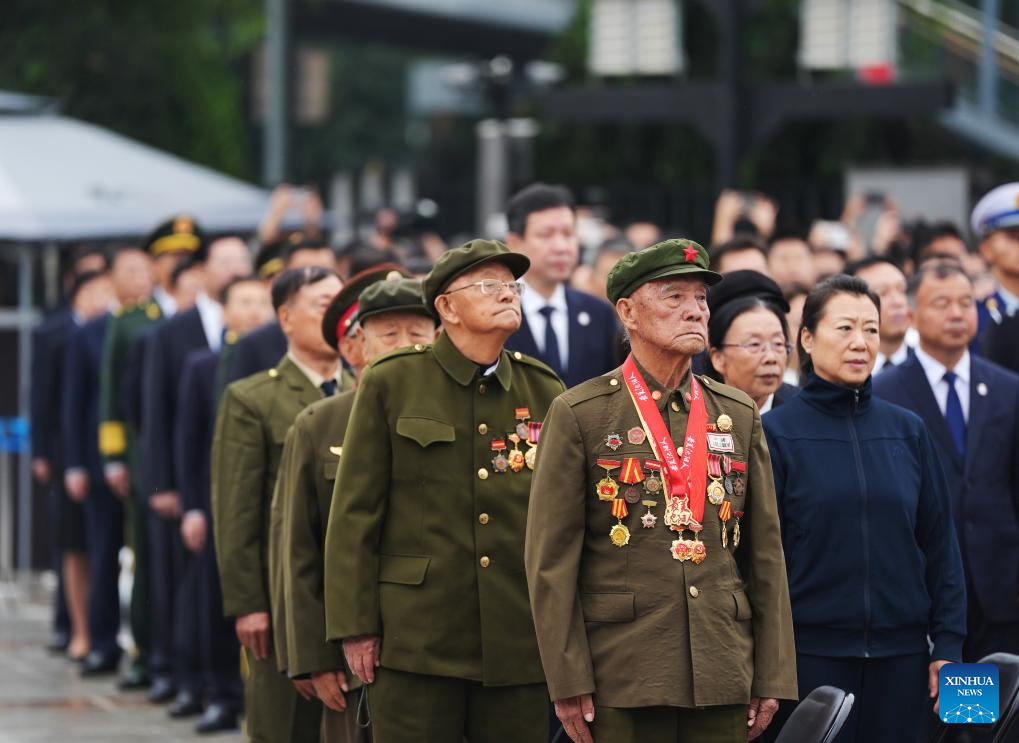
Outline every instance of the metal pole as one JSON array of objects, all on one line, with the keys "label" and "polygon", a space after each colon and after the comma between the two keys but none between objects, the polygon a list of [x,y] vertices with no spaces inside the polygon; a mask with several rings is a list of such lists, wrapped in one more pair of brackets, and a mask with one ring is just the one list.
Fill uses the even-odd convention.
[{"label": "metal pole", "polygon": [[[19,353],[18,414],[22,421],[28,421],[30,417],[30,405],[33,315],[33,251],[31,246],[23,245],[19,247],[19,306],[18,337]],[[17,462],[18,484],[18,567],[21,571],[28,571],[31,567],[32,545],[33,495],[28,447],[23,445],[18,453]]]},{"label": "metal pole", "polygon": [[493,217],[503,212],[509,195],[509,159],[507,149],[507,123],[497,119],[486,119],[476,124],[477,152],[476,195],[476,228],[478,237],[502,237],[491,233]]},{"label": "metal pole", "polygon": [[55,307],[60,300],[61,291],[60,280],[60,262],[59,247],[56,242],[48,242],[45,247],[43,255],[43,266],[44,306],[47,310]]},{"label": "metal pole", "polygon": [[998,26],[999,10],[999,0],[982,0],[982,8],[984,16],[984,22],[979,72],[979,103],[981,111],[986,115],[993,116],[997,113],[997,90],[998,74],[996,62],[996,34]]},{"label": "metal pole", "polygon": [[263,183],[271,187],[284,182],[287,171],[288,70],[288,25],[287,0],[266,0],[266,104],[263,149]]}]

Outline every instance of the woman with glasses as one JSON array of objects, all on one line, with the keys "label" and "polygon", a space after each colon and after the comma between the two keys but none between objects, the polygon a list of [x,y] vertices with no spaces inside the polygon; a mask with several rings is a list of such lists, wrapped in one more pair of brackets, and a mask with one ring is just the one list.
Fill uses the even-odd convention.
[{"label": "woman with glasses", "polygon": [[[961,556],[950,511],[948,487],[926,423],[907,410],[871,396],[871,375],[879,345],[880,300],[862,279],[841,275],[826,280],[814,288],[805,302],[798,342],[804,385],[795,398],[762,418],[771,456],[792,608],[800,699],[821,685],[835,686],[855,695],[855,703],[840,736],[840,743],[912,742],[921,740],[925,721],[937,707],[940,668],[947,662],[960,662],[965,629],[966,601]],[[776,736],[794,705],[783,704],[768,734]]]},{"label": "woman with glasses", "polygon": [[[709,324],[709,352],[705,372],[715,379],[744,392],[755,401],[762,414],[781,404],[796,394],[797,388],[782,382],[791,348],[783,298],[777,285],[765,276],[756,273],[744,281],[738,293],[713,299]],[[755,272],[737,272],[751,274]]]}]

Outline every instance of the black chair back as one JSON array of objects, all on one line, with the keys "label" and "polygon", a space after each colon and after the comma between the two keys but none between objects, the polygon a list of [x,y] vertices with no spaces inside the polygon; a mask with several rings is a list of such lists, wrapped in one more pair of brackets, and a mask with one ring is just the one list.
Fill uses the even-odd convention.
[{"label": "black chair back", "polygon": [[799,703],[784,725],[774,743],[830,743],[837,737],[850,713],[855,697],[833,686],[821,686],[814,690]]}]

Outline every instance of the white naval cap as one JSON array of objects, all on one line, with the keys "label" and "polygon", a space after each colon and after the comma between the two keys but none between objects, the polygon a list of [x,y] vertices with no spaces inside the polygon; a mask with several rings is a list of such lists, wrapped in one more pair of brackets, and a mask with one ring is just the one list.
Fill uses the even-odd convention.
[{"label": "white naval cap", "polygon": [[971,225],[974,235],[978,238],[982,238],[994,230],[1019,225],[1019,183],[1013,182],[996,187],[981,198],[972,212]]}]

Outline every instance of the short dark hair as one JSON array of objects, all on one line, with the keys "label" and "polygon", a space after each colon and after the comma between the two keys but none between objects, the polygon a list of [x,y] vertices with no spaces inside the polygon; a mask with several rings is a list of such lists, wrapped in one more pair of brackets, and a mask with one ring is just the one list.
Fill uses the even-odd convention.
[{"label": "short dark hair", "polygon": [[188,256],[184,256],[177,264],[171,273],[171,286],[175,288],[182,274],[188,271],[203,265],[200,261]]},{"label": "short dark hair", "polygon": [[768,254],[768,247],[761,239],[754,235],[744,233],[736,235],[726,242],[712,246],[709,250],[709,269],[716,272],[725,255],[746,250],[758,250],[766,259]]},{"label": "short dark hair", "polygon": [[598,248],[595,257],[595,262],[604,254],[623,255],[635,252],[636,249],[632,243],[623,236],[616,236],[604,241]]},{"label": "short dark hair", "polygon": [[530,214],[553,208],[566,207],[575,211],[575,203],[572,193],[564,185],[551,185],[543,183],[534,183],[522,189],[512,196],[507,203],[506,212],[509,232],[523,236],[526,231],[527,222]]},{"label": "short dark hair", "polygon": [[813,364],[802,343],[801,334],[803,328],[814,334],[828,304],[836,295],[845,294],[868,297],[881,314],[880,298],[871,290],[866,282],[858,277],[838,274],[821,281],[808,295],[803,308],[801,327],[797,334],[796,343],[799,354],[801,372],[805,375],[813,372]]},{"label": "short dark hair", "polygon": [[383,252],[369,245],[359,245],[348,252],[345,257],[349,260],[349,275],[353,276],[383,263],[393,262],[400,263],[397,257],[391,254]]},{"label": "short dark hair", "polygon": [[271,288],[272,303],[275,311],[292,299],[303,287],[315,284],[337,274],[325,268],[317,266],[309,266],[300,268],[287,270],[279,275],[274,281]]},{"label": "short dark hair", "polygon": [[935,241],[947,237],[955,238],[962,242],[968,252],[968,245],[962,233],[956,225],[948,220],[929,224],[922,222],[916,224],[913,230],[913,255],[916,262],[921,259],[925,250]]},{"label": "short dark hair", "polygon": [[[772,313],[779,321],[782,332],[788,344],[789,338],[789,327],[785,313],[772,303],[758,296],[749,296],[740,298],[723,304],[709,319],[708,328],[709,337],[708,342],[709,349],[721,347],[728,332],[734,321],[745,313],[759,309],[764,309]],[[720,382],[724,382],[721,375],[712,364],[710,354],[706,354],[705,363],[705,374]]]},{"label": "short dark hair", "polygon": [[71,257],[71,264],[72,268],[82,259],[95,255],[101,257],[103,261],[104,268],[109,268],[109,251],[103,246],[95,243],[80,245],[73,250]]},{"label": "short dark hair", "polygon": [[245,276],[236,277],[230,280],[223,288],[219,298],[220,304],[225,305],[233,288],[241,284],[250,283],[256,283],[261,284],[263,279],[253,273]]},{"label": "short dark hair", "polygon": [[281,257],[285,264],[289,264],[293,256],[300,252],[308,250],[314,251],[329,250],[333,253],[335,258],[335,252],[329,244],[322,238],[314,239],[307,237],[293,243],[288,240],[281,253]]},{"label": "short dark hair", "polygon": [[953,260],[936,260],[932,259],[923,263],[909,279],[907,283],[907,295],[911,304],[915,301],[916,296],[925,279],[931,277],[938,279],[945,279],[955,275],[962,275],[972,286],[972,279],[960,264]]},{"label": "short dark hair", "polygon": [[891,265],[901,271],[902,267],[886,256],[878,255],[871,255],[848,263],[844,268],[843,273],[850,276],[856,276],[863,270],[876,265],[885,264]]},{"label": "short dark hair", "polygon": [[108,275],[105,271],[84,271],[74,277],[69,296],[69,300],[73,302],[76,296],[82,288],[93,281]]}]

